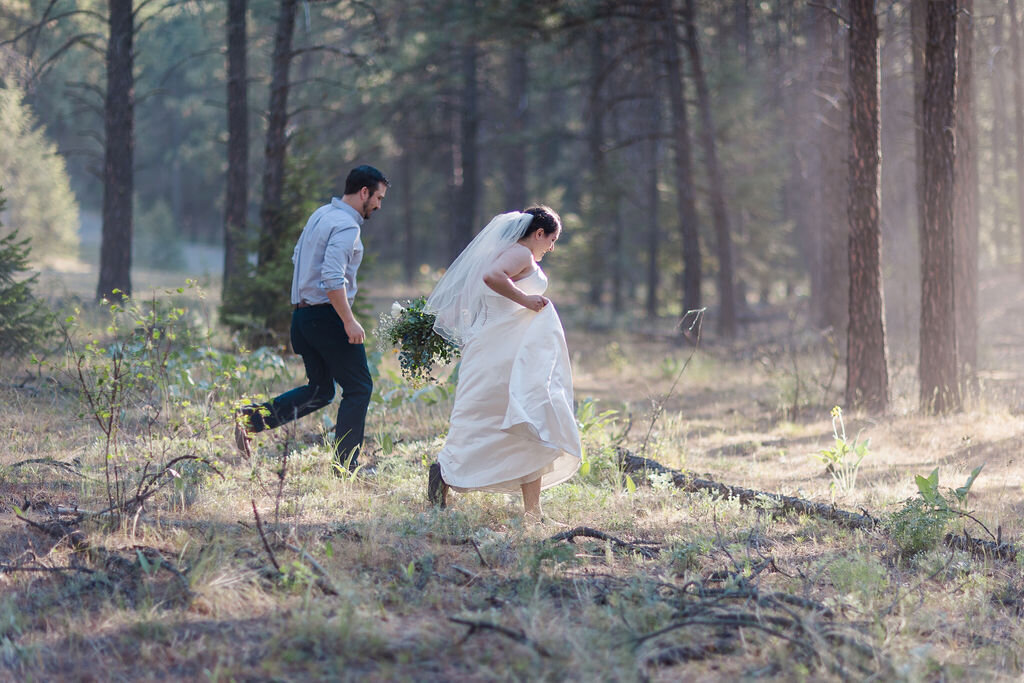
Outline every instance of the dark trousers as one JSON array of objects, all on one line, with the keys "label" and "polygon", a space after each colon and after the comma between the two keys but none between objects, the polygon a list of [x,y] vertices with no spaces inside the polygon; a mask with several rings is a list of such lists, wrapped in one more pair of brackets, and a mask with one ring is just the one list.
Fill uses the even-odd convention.
[{"label": "dark trousers", "polygon": [[335,428],[335,451],[337,461],[355,469],[364,434],[364,424],[373,387],[363,344],[350,344],[342,322],[331,304],[296,309],[293,313],[290,333],[293,350],[303,358],[308,382],[305,386],[295,388],[260,406],[254,406],[245,412],[250,416],[251,431],[256,432],[282,425],[319,409],[330,403],[334,395],[334,382],[338,383],[342,391]]}]

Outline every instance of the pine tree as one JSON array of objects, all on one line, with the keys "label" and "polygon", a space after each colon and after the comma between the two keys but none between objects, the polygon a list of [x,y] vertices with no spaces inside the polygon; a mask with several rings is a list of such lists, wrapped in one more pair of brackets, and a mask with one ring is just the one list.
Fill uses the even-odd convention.
[{"label": "pine tree", "polygon": [[[29,270],[28,259],[30,251],[28,238],[21,238],[16,229],[0,238],[0,357],[25,355],[34,349],[51,326],[52,317],[48,310],[32,295],[32,288],[37,282],[37,274],[25,278],[18,275]],[[6,202],[0,193],[0,215]]]}]

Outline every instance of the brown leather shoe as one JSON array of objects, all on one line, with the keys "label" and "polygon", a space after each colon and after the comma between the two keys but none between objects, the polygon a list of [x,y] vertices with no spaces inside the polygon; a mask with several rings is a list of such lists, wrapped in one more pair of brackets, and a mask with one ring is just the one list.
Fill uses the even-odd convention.
[{"label": "brown leather shoe", "polygon": [[427,496],[430,503],[443,509],[447,507],[447,496],[449,487],[444,481],[442,477],[440,467],[438,463],[434,463],[430,465],[428,472],[428,483]]}]

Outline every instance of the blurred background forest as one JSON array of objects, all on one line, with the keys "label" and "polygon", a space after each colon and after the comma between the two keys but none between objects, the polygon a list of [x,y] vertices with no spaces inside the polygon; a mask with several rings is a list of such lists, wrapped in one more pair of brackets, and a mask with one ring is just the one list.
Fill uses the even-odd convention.
[{"label": "blurred background forest", "polygon": [[227,318],[277,328],[287,317],[286,282],[292,245],[310,210],[339,192],[347,170],[359,163],[375,164],[393,181],[384,207],[366,227],[369,278],[424,288],[493,214],[544,201],[561,212],[567,228],[550,266],[577,319],[594,328],[636,325],[670,334],[687,310],[708,306],[708,332],[724,339],[744,336],[744,322],[777,313],[779,305],[800,302],[808,324],[844,346],[849,316],[849,217],[851,149],[851,23],[866,5],[877,21],[881,168],[879,225],[888,353],[913,360],[917,352],[922,294],[923,111],[930,4],[958,17],[957,93],[972,93],[957,115],[957,151],[977,168],[969,183],[976,192],[968,227],[977,253],[961,252],[982,276],[1021,267],[1024,166],[1019,12],[1015,0],[636,0],[380,0],[373,2],[118,0],[0,0],[0,181],[8,201],[4,224],[31,238],[36,261],[76,256],[98,270],[97,296],[131,289],[131,267],[189,269],[186,246],[222,247],[223,261],[202,266],[223,277]]}]

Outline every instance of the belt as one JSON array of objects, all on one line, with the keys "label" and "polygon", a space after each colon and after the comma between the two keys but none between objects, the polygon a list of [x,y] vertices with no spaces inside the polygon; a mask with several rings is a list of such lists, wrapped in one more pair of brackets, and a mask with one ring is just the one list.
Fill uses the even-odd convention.
[{"label": "belt", "polygon": [[301,302],[296,304],[294,308],[299,309],[317,307],[322,307],[333,306],[330,302],[319,304],[313,304],[306,302]]}]

